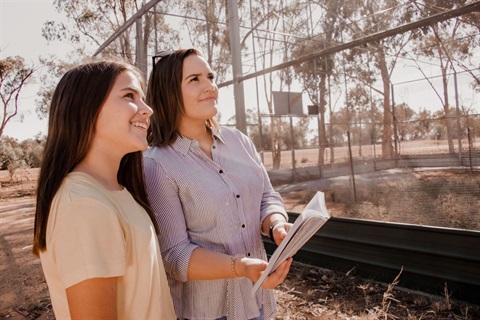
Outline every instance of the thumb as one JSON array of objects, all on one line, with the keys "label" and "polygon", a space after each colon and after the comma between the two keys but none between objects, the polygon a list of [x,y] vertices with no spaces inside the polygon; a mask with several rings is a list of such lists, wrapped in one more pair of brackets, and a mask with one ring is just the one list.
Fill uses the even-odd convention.
[{"label": "thumb", "polygon": [[285,224],[283,224],[278,228],[279,233],[280,233],[279,237],[282,241],[287,235],[287,232],[285,228]]}]

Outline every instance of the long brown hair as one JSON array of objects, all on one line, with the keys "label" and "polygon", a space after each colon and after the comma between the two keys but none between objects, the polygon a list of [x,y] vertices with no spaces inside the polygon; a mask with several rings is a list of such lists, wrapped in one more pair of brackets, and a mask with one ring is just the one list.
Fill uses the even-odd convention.
[{"label": "long brown hair", "polygon": [[[42,160],[38,182],[34,232],[33,254],[37,255],[46,249],[46,230],[52,202],[64,179],[85,157],[90,146],[95,132],[95,125],[99,112],[112,88],[119,74],[128,71],[136,76],[144,88],[143,78],[139,70],[128,63],[121,61],[109,61],[105,60],[82,64],[68,71],[59,82],[54,92],[49,111],[48,134]],[[158,233],[158,227],[146,191],[144,180],[142,162],[142,151],[127,154],[122,158],[117,176],[118,182],[126,188],[140,205],[146,210]]]},{"label": "long brown hair", "polygon": [[[158,58],[155,63],[156,57],[154,55],[153,67],[149,78],[146,98],[146,102],[154,111],[151,121],[148,138],[149,145],[156,146],[167,146],[173,144],[179,135],[180,121],[185,112],[184,104],[182,96],[181,87],[183,72],[183,62],[186,57],[194,54],[199,56],[203,56],[199,50],[192,48],[157,54]],[[207,120],[206,126],[218,129],[218,125],[215,119],[212,118]]]}]

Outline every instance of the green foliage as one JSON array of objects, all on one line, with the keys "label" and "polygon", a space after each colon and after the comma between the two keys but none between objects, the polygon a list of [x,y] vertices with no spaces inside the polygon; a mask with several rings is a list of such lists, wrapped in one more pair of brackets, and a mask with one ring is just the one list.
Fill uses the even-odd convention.
[{"label": "green foliage", "polygon": [[[224,81],[231,65],[230,42],[230,38],[229,31],[222,22],[227,20],[227,1],[214,1],[210,0],[206,1],[190,0],[178,0],[173,2],[181,12],[178,14],[185,17],[184,24],[188,32],[188,37],[192,46],[199,49],[203,53],[211,67],[216,73],[216,80],[219,84]],[[240,2],[239,11],[243,8]],[[243,19],[240,15],[239,20]]]},{"label": "green foliage", "polygon": [[[279,138],[281,142],[281,150],[290,150],[292,143],[292,136],[291,127],[293,127],[293,144],[295,149],[311,147],[314,140],[309,140],[309,136],[315,135],[309,127],[312,118],[303,118],[293,118],[293,126],[291,126],[288,118],[279,118],[276,120],[281,122],[281,133]],[[257,113],[250,109],[246,112],[248,128],[247,127],[248,135],[256,145],[257,151],[261,149],[270,151],[272,150],[271,139],[271,132],[270,119],[268,118],[262,117],[262,124],[261,128],[262,132],[262,138],[260,142],[260,127],[258,124],[258,120]],[[234,123],[234,117],[231,117],[227,123]]]},{"label": "green foliage", "polygon": [[[42,30],[42,36],[49,42],[62,42],[71,44],[73,49],[67,61],[63,61],[54,56],[41,59],[47,71],[43,73],[41,81],[42,86],[38,93],[39,97],[36,101],[36,111],[41,118],[46,117],[52,94],[60,76],[64,74],[67,69],[92,55],[92,48],[98,48],[141,8],[142,2],[131,0],[88,1],[80,0],[55,0],[53,4],[58,11],[66,16],[68,22],[45,21]],[[169,26],[166,21],[166,16],[162,14],[154,14],[152,10],[143,16],[143,30],[140,36],[142,51],[150,54],[159,48],[163,50],[177,48],[180,40],[178,30]],[[139,66],[142,71],[146,73],[149,60],[145,54],[142,61],[138,61],[139,56],[136,52],[136,27],[128,28],[103,50],[101,54],[105,57],[119,56]],[[157,4],[157,9],[160,13],[169,11],[170,1],[162,1]]]},{"label": "green foliage", "polygon": [[48,111],[49,107],[53,94],[54,90],[62,75],[66,73],[66,71],[73,67],[75,63],[63,61],[53,56],[48,58],[40,58],[41,64],[46,68],[46,72],[42,73],[40,76],[40,87],[37,93],[38,98],[35,100],[36,108],[36,113],[40,119],[46,118],[48,115]]},{"label": "green foliage", "polygon": [[27,82],[34,72],[34,68],[26,65],[23,58],[18,56],[13,57],[8,57],[4,59],[0,59],[0,97],[3,111],[0,117],[0,138],[2,137],[5,127],[11,119],[17,115],[18,111],[18,101],[20,93]]},{"label": "green foliage", "polygon": [[[321,123],[319,132],[313,132],[316,143],[325,148],[346,143],[346,130],[350,132],[353,143],[364,144],[374,141],[382,143],[382,156],[392,154],[395,134],[402,140],[455,136],[455,132],[449,133],[445,121],[426,121],[433,115],[421,113],[413,114],[407,105],[396,107],[395,118],[398,132],[393,132],[391,105],[393,94],[390,90],[390,77],[408,55],[408,61],[434,56],[448,69],[450,58],[460,68],[466,69],[480,83],[471,66],[477,64],[472,56],[478,41],[473,38],[478,32],[478,14],[468,14],[459,18],[449,19],[437,24],[386,38],[333,54],[304,59],[290,67],[263,75],[263,89],[268,113],[273,114],[272,90],[286,91],[292,80],[297,80],[312,102],[319,105]],[[270,68],[281,63],[295,60],[321,50],[328,49],[435,14],[440,10],[454,9],[465,5],[465,0],[436,1],[428,5],[422,2],[402,2],[397,0],[377,1],[338,1],[334,0],[277,2],[279,1],[239,1],[240,45],[243,55],[244,73]],[[147,53],[191,45],[202,51],[217,74],[217,84],[231,77],[230,36],[228,26],[228,4],[224,1],[169,0],[159,2],[142,17],[142,50]],[[92,54],[84,49],[87,44],[98,47],[140,9],[141,2],[133,0],[86,1],[74,0],[55,0],[54,5],[58,11],[65,14],[69,24],[47,21],[42,31],[45,38],[51,41],[65,41],[71,43],[79,57]],[[271,151],[277,165],[280,161],[280,150],[291,147],[290,123],[284,120],[264,118],[262,130],[262,148]],[[53,88],[66,64],[53,57],[47,64],[48,70],[41,82],[43,86],[37,108],[40,115],[45,117]],[[102,53],[121,55],[133,61],[137,58],[135,37],[136,27],[130,27],[115,39]],[[313,143],[306,138],[308,124],[294,127],[293,145],[300,147]],[[334,100],[345,95],[351,115],[340,109]],[[260,135],[258,126],[252,126],[249,130],[254,141],[259,147]],[[255,116],[253,122],[248,119],[247,123],[259,123]],[[182,38],[181,31],[185,31],[189,34]],[[478,123],[470,123],[470,127],[478,127]],[[334,126],[327,126],[326,121],[333,122]]]},{"label": "green foliage", "polygon": [[36,168],[40,166],[41,159],[43,152],[45,141],[45,137],[39,136],[33,139],[27,139],[21,142],[16,139],[6,136],[5,136],[0,139],[0,170],[9,170],[11,177],[17,169],[26,167],[31,168]]}]

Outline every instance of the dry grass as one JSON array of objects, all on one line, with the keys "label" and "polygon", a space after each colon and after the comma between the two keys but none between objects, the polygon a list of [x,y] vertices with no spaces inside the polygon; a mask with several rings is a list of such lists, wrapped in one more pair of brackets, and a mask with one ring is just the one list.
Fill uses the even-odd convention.
[{"label": "dry grass", "polygon": [[[405,290],[397,287],[402,271],[387,285],[357,278],[353,269],[345,274],[296,264],[292,269],[287,280],[281,290],[276,293],[280,308],[278,319],[330,319],[393,320],[397,319],[418,320],[480,319],[480,306],[468,304],[452,300],[447,287],[444,288],[444,296],[433,296]],[[357,189],[357,202],[353,202],[347,180],[346,185],[324,190],[329,211],[332,216],[417,224],[480,230],[480,205],[480,180],[478,174],[435,171],[410,172],[398,179],[393,180],[371,181]],[[305,190],[282,195],[289,210],[300,213],[317,190]]]},{"label": "dry grass", "polygon": [[440,320],[463,319],[467,320],[480,319],[480,306],[468,304],[451,300],[446,286],[444,296],[433,296],[403,289],[397,287],[402,271],[388,284],[361,279],[355,276],[355,268],[346,273],[341,273],[314,267],[298,263],[293,264],[289,275],[280,290],[276,290],[277,303],[279,310],[276,319],[321,319],[331,320],[336,319],[347,320],[394,320],[398,319],[419,320]]},{"label": "dry grass", "polygon": [[[331,216],[424,225],[474,230],[480,230],[480,172],[453,172],[437,171],[415,172],[403,169],[401,179],[396,179],[368,180],[364,180],[356,187],[357,201],[353,199],[349,181],[345,180],[343,185],[339,184],[332,188],[319,190],[325,192],[327,204]],[[318,189],[306,189],[296,192],[281,193],[288,211],[300,213]]]},{"label": "dry grass", "polygon": [[[438,141],[432,140],[424,140],[420,141],[405,141],[398,144],[399,155],[416,155],[435,154],[448,153],[448,145],[446,141],[442,140]],[[318,166],[318,149],[295,149],[293,155],[291,150],[281,151],[281,160],[280,169],[291,169],[294,158],[296,168],[314,166]],[[382,146],[378,144],[376,145],[352,146],[352,156],[356,159],[371,159],[381,157]],[[346,146],[334,147],[335,163],[347,162],[349,158],[348,148]],[[268,151],[263,151],[263,162],[266,169],[272,170],[272,154]],[[330,164],[330,149],[325,149],[325,164]],[[465,151],[468,146],[468,141],[464,138],[462,145]],[[473,146],[475,148],[480,148],[480,141],[476,141]],[[455,150],[457,150],[458,141],[454,141]]]}]

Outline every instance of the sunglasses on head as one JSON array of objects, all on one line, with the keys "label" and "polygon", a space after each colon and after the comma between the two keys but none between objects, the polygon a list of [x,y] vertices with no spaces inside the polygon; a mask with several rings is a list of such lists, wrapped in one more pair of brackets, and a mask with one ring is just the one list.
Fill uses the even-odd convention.
[{"label": "sunglasses on head", "polygon": [[167,56],[171,55],[174,51],[170,50],[165,50],[157,53],[153,56],[152,57],[152,66],[154,66],[156,62]]}]

